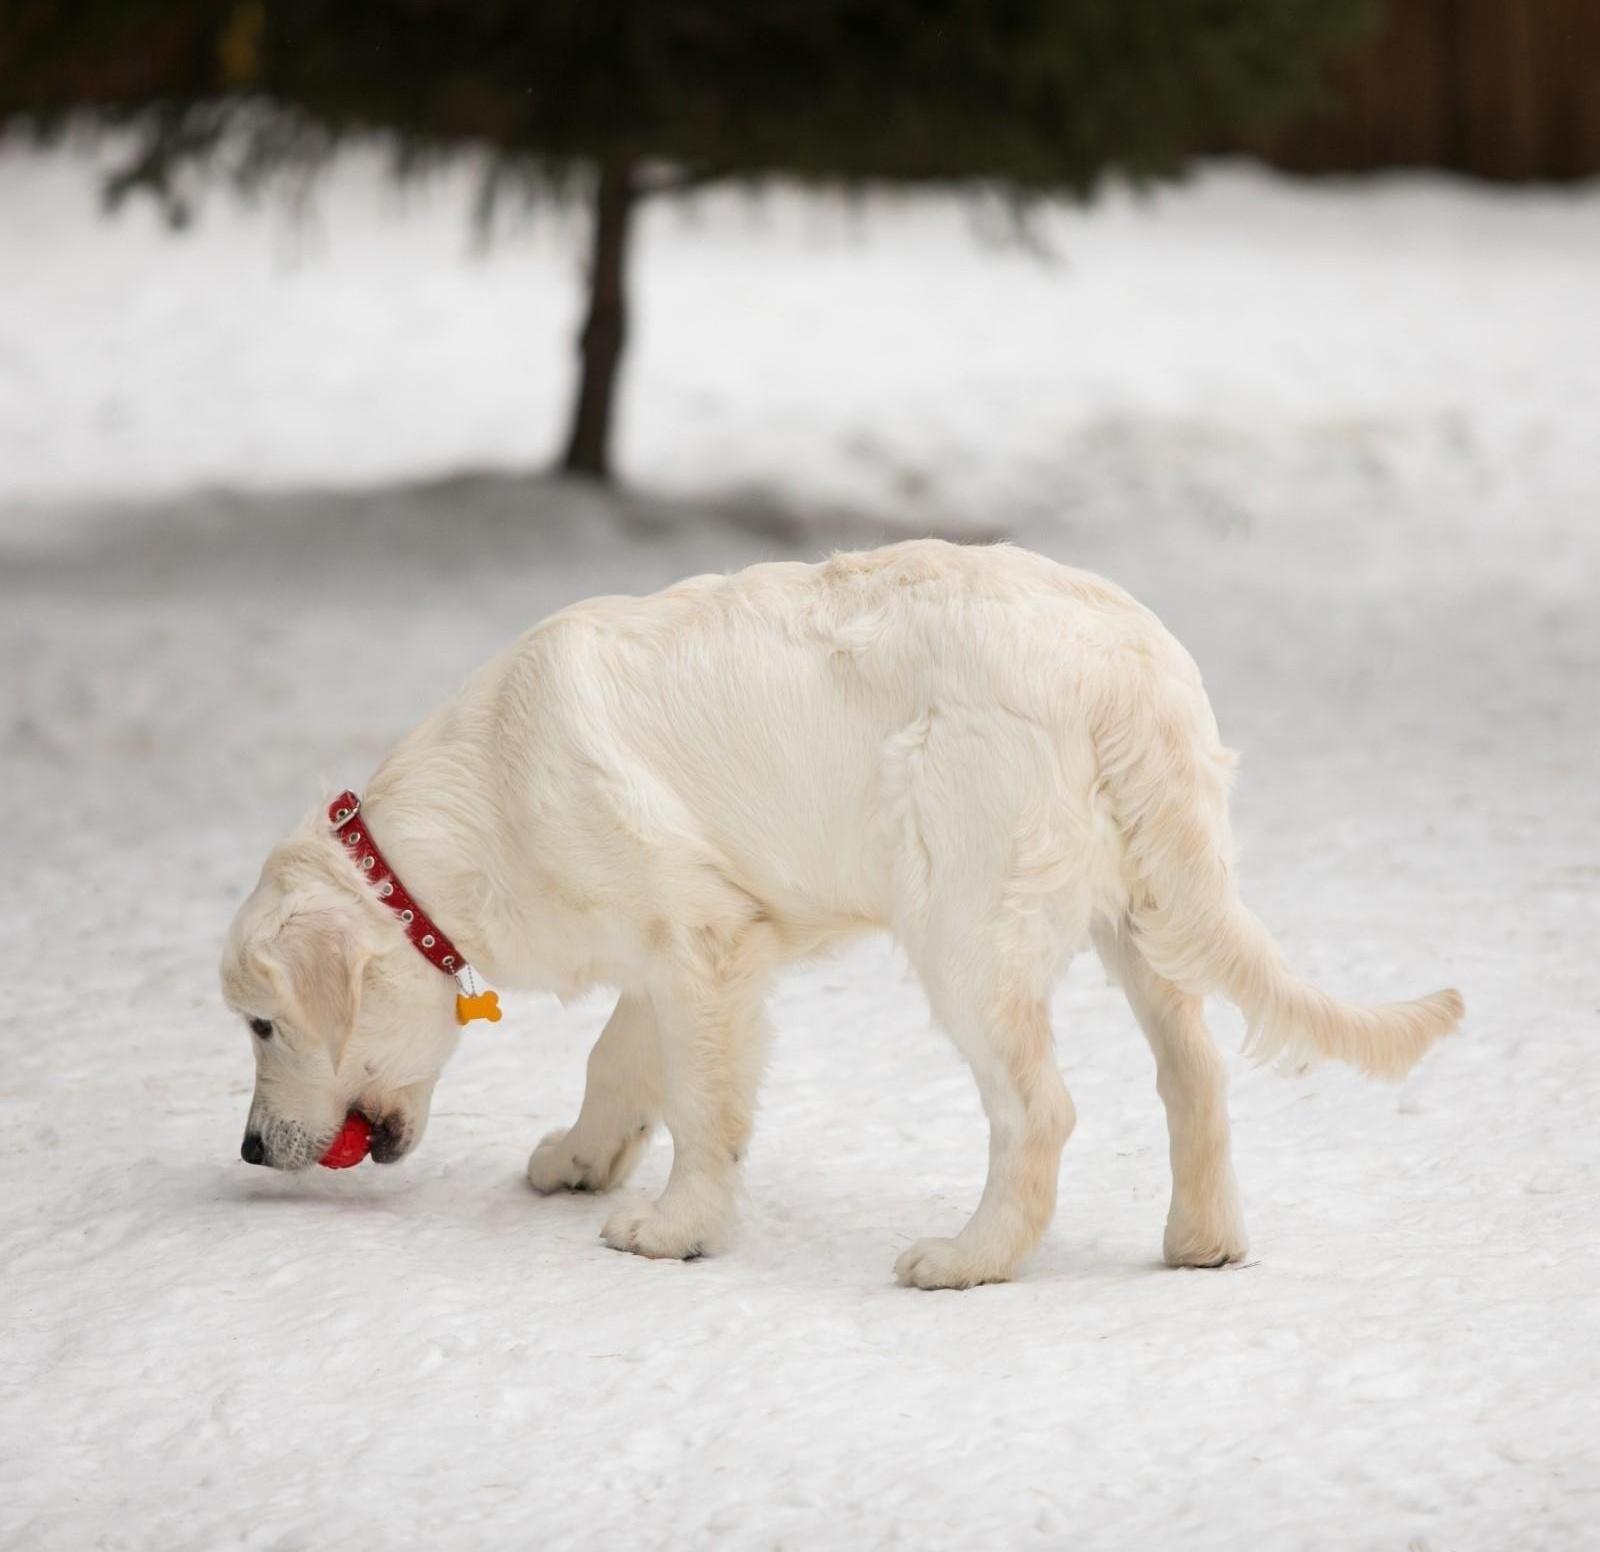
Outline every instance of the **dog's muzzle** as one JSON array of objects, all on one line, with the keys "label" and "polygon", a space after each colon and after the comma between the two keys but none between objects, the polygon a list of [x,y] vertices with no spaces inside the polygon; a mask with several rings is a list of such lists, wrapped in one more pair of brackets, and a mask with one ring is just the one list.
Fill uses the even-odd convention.
[{"label": "dog's muzzle", "polygon": [[401,1117],[392,1115],[373,1122],[373,1128],[370,1141],[370,1156],[375,1163],[382,1164],[397,1162],[409,1151],[414,1141],[414,1131]]}]

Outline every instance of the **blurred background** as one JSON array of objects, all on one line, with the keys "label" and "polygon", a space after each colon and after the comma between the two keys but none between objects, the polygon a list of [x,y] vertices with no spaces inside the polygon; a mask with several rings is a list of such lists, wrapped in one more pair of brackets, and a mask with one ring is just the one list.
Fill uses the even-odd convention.
[{"label": "blurred background", "polygon": [[[979,498],[949,437],[994,438],[981,481],[1121,408],[1137,356],[1152,376],[1170,376],[1162,349],[1226,392],[1284,340],[1281,284],[1308,284],[1286,249],[1301,222],[1338,224],[1359,265],[1459,223],[1511,222],[1517,185],[1568,185],[1600,172],[1600,14],[1584,0],[1217,0],[822,4],[385,3],[15,0],[0,21],[0,125],[8,134],[4,490],[15,497],[218,482],[353,481],[477,466],[550,470],[697,495],[755,484],[780,504],[838,500],[870,512],[946,517]],[[1219,256],[1203,233],[1231,234],[1252,267],[1210,277],[1259,298],[1259,316],[1228,317],[1234,353],[1192,339],[1231,299],[1201,305],[1197,271]],[[91,332],[102,358],[78,377],[40,341],[70,322]],[[1249,154],[1180,197],[1129,199],[1221,152]],[[1005,525],[1010,501],[1060,508],[1055,469],[984,518]],[[1390,176],[1314,183],[1264,176],[1260,169]],[[1398,180],[1392,170],[1438,169],[1476,181]],[[1348,347],[1344,370],[1383,365]],[[1151,348],[1176,320],[1182,344]]]},{"label": "blurred background", "polygon": [[[394,1544],[705,1544],[1304,1545],[1447,1547],[1592,1544],[1600,1348],[1594,1330],[1600,806],[1600,7],[1588,0],[549,0],[4,0],[0,10],[0,809],[0,967],[17,994],[0,1014],[8,1385],[0,1540],[27,1546],[303,1546],[353,1515]],[[1058,1045],[1080,1112],[1055,1229],[1022,1283],[952,1301],[894,1301],[886,1270],[911,1236],[961,1222],[981,1183],[982,1116],[892,951],[876,945],[788,979],[738,1255],[650,1275],[597,1251],[587,1203],[529,1204],[520,1169],[537,1136],[570,1120],[603,1006],[506,998],[519,1036],[469,1042],[443,1083],[427,1146],[402,1170],[284,1182],[232,1166],[251,1082],[246,1037],[223,1019],[213,984],[219,938],[269,844],[325,790],[360,784],[391,742],[519,630],[575,597],[923,533],[1018,541],[1114,577],[1156,610],[1199,660],[1228,742],[1246,752],[1235,809],[1245,893],[1310,978],[1359,998],[1463,986],[1470,1027],[1394,1094],[1327,1072],[1292,1087],[1233,1064],[1240,1175],[1260,1263],[1213,1279],[1156,1275],[1167,1149],[1145,1049],[1092,967],[1075,967],[1057,1001]]]}]

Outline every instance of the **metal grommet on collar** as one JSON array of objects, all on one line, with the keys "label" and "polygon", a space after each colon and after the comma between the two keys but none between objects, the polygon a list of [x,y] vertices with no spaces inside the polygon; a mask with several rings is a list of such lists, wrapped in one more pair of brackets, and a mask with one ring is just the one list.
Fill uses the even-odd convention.
[{"label": "metal grommet on collar", "polygon": [[400,920],[409,925],[414,919],[414,914],[409,908],[399,913]]},{"label": "metal grommet on collar", "polygon": [[369,854],[362,859],[361,866],[365,870],[370,870],[374,867],[375,860],[373,856]]},{"label": "metal grommet on collar", "polygon": [[392,881],[386,880],[379,884],[377,891],[380,898],[389,898],[393,893],[394,887]]},{"label": "metal grommet on collar", "polygon": [[431,948],[435,946],[436,938],[431,934],[427,934],[421,939],[423,948]]},{"label": "metal grommet on collar", "polygon": [[362,840],[362,836],[360,830],[352,830],[344,837],[344,841],[347,846],[353,847],[359,844]]},{"label": "metal grommet on collar", "polygon": [[445,955],[441,962],[444,968],[453,970],[455,963],[455,959],[454,955]]}]

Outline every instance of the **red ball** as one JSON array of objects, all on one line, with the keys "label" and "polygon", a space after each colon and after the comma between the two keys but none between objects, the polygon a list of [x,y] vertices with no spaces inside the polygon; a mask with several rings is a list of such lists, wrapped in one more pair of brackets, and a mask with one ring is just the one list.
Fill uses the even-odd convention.
[{"label": "red ball", "polygon": [[322,1166],[332,1169],[342,1169],[358,1165],[369,1153],[372,1128],[371,1122],[359,1112],[351,1112],[328,1149],[319,1161]]}]

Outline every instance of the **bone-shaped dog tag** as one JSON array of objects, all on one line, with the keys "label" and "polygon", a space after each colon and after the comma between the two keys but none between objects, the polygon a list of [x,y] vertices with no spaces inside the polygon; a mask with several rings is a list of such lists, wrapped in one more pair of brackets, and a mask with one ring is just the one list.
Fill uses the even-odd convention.
[{"label": "bone-shaped dog tag", "polygon": [[462,1025],[479,1019],[497,1023],[503,1018],[495,990],[487,990],[480,994],[472,996],[457,995],[456,1006],[458,1023]]}]

